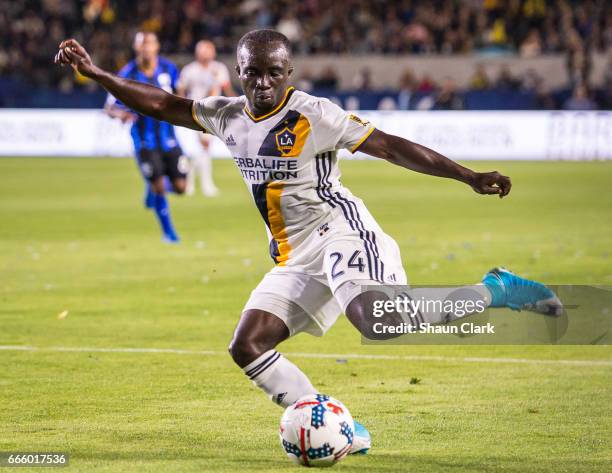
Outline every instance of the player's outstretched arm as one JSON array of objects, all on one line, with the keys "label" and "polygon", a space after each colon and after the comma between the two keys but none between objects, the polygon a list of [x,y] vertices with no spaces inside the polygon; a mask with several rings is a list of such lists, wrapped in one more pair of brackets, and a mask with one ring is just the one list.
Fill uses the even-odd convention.
[{"label": "player's outstretched arm", "polygon": [[200,130],[202,129],[194,120],[192,116],[192,101],[166,92],[160,88],[127,79],[122,78],[101,69],[94,64],[86,50],[74,39],[69,39],[59,44],[59,51],[55,57],[55,62],[64,65],[70,65],[81,74],[99,83],[115,97],[128,107],[145,115],[180,126]]},{"label": "player's outstretched arm", "polygon": [[501,175],[497,171],[482,173],[475,172],[426,147],[394,135],[387,134],[377,129],[359,146],[359,151],[388,161],[392,163],[414,171],[435,176],[455,179],[471,186],[479,194],[496,194],[504,198],[511,190],[511,182],[509,177]]}]

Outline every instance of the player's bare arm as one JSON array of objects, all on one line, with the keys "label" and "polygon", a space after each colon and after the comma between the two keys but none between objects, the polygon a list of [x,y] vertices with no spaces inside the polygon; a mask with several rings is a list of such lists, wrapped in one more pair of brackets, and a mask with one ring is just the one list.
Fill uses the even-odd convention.
[{"label": "player's bare arm", "polygon": [[128,79],[121,78],[96,66],[92,61],[85,48],[74,39],[69,39],[62,42],[59,46],[59,51],[55,57],[55,62],[64,65],[70,65],[81,74],[99,83],[109,92],[128,107],[145,115],[180,126],[198,130],[202,129],[195,121],[192,116],[192,101],[166,92],[159,88]]},{"label": "player's bare arm", "polygon": [[378,158],[384,159],[392,163],[414,171],[434,176],[450,178],[463,182],[471,186],[478,194],[497,194],[502,198],[510,193],[511,185],[510,178],[501,174],[496,171],[483,173],[479,173],[465,167],[426,147],[397,136],[385,133],[376,129],[364,142],[359,148],[360,151]]}]

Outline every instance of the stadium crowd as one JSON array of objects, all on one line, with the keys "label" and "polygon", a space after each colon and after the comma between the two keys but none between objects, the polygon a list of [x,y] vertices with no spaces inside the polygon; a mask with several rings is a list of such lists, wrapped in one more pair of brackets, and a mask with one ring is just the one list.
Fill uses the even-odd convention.
[{"label": "stadium crowd", "polygon": [[[532,57],[548,53],[563,53],[567,55],[568,83],[571,88],[588,85],[591,52],[612,51],[612,2],[604,0],[437,0],[430,1],[404,0],[347,0],[332,2],[321,0],[269,0],[152,0],[147,2],[119,0],[0,0],[0,77],[8,77],[34,85],[71,91],[81,79],[49,64],[57,45],[64,38],[72,36],[86,43],[100,65],[111,70],[119,69],[130,57],[133,34],[138,28],[158,32],[164,54],[191,53],[197,39],[212,38],[221,54],[232,52],[237,40],[245,31],[257,27],[274,27],[290,38],[298,54],[333,53],[428,54],[452,54],[485,51]],[[527,77],[515,78],[502,76],[494,82],[489,78],[475,77],[470,88],[481,89],[499,83],[506,87],[520,88],[537,80]],[[436,85],[426,77],[418,80],[418,87],[434,87],[446,95],[449,86],[448,80]],[[312,81],[334,87],[334,74],[332,69]],[[414,78],[403,78],[397,89],[407,86],[415,87]],[[356,77],[357,88],[368,87],[368,77]]]}]

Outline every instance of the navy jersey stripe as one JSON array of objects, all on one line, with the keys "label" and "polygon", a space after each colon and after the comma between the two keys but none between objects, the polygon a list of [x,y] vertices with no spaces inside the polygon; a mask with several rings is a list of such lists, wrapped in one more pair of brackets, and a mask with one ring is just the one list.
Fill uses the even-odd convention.
[{"label": "navy jersey stripe", "polygon": [[382,272],[379,266],[382,262],[379,259],[379,253],[375,242],[370,235],[370,232],[366,230],[355,203],[351,201],[337,192],[333,193],[330,190],[332,186],[330,181],[332,152],[327,152],[315,157],[318,180],[317,191],[320,198],[334,208],[337,204],[341,209],[351,229],[358,232],[363,243],[368,263],[368,271],[370,279],[376,280],[383,283]]},{"label": "navy jersey stripe", "polygon": [[[364,247],[368,258],[370,277],[372,279],[382,282],[380,277],[378,268],[379,262],[379,257],[378,248],[372,240],[369,231],[365,230],[365,227],[357,209],[356,204],[340,194],[341,193],[336,192],[336,202],[340,201],[345,203],[348,207],[350,215],[354,221],[361,238],[364,243]],[[329,182],[329,176],[331,172],[331,151],[326,155],[329,162],[328,169],[326,173],[326,178],[329,186],[331,187],[331,182]],[[372,256],[368,250],[372,251],[373,255]],[[372,260],[374,263],[372,266]]]},{"label": "navy jersey stripe", "polygon": [[328,188],[326,183],[323,178],[323,171],[321,170],[323,165],[321,155],[317,155],[315,158],[316,169],[318,178],[318,184],[316,189],[318,194],[322,201],[326,201],[332,208],[336,208],[336,204],[327,199],[331,198],[330,192]]}]

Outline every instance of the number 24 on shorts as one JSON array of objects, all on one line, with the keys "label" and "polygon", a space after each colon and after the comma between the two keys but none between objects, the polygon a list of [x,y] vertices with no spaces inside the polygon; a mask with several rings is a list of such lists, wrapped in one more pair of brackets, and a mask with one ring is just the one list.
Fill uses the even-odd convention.
[{"label": "number 24 on shorts", "polygon": [[[332,252],[329,256],[332,260],[331,275],[332,279],[342,276],[346,272],[342,269],[344,265],[342,262],[344,259],[344,255],[339,252]],[[350,269],[355,268],[362,274],[365,270],[365,266],[363,257],[361,255],[361,250],[355,250],[347,261],[346,268]]]}]

